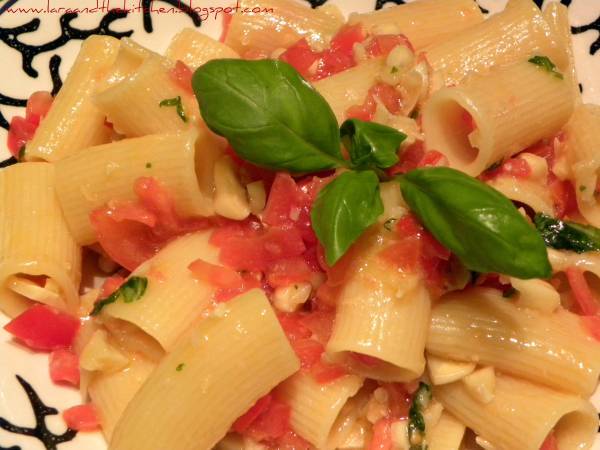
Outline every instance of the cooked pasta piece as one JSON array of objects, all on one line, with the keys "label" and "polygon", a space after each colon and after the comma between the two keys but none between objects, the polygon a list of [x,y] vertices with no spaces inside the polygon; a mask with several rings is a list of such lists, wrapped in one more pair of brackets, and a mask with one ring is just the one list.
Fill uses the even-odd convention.
[{"label": "cooked pasta piece", "polygon": [[117,55],[108,75],[98,90],[101,91],[128,78],[135,73],[147,58],[151,55],[156,55],[155,53],[140,45],[130,38],[122,38],[119,42],[119,49]]},{"label": "cooked pasta piece", "polygon": [[44,160],[54,162],[88,147],[108,142],[111,134],[110,129],[105,126],[105,114],[93,103],[93,97],[103,82],[117,56],[119,48],[119,41],[111,37],[105,36],[92,36],[85,41],[75,62],[61,89],[57,95],[48,114],[37,129],[33,138],[27,145],[26,160]]},{"label": "cooked pasta piece", "polygon": [[199,258],[213,264],[218,264],[218,249],[209,244],[210,230],[184,236],[173,241],[155,256],[144,263],[132,273],[131,277],[145,277],[148,281],[146,290],[140,299],[132,303],[118,301],[105,307],[102,312],[110,317],[123,320],[135,325],[159,342],[166,351],[171,351],[182,333],[197,319],[210,304],[215,288],[211,285],[196,279],[188,268],[189,264]]},{"label": "cooked pasta piece", "polygon": [[260,12],[240,14],[235,14],[231,20],[225,39],[226,44],[241,55],[248,51],[268,56],[275,50],[281,48],[287,48],[302,38],[306,39],[313,48],[324,48],[330,40],[344,23],[344,18],[337,8],[328,6],[316,9],[312,9],[305,3],[294,0],[243,0],[238,3],[243,8]]},{"label": "cooked pasta piece", "polygon": [[[52,164],[40,163],[22,163],[0,170],[0,309],[10,316],[15,316],[31,305],[33,300],[75,313],[79,305],[78,293],[81,276],[81,250],[70,233],[55,194],[55,171]],[[48,278],[42,288],[27,278],[43,276]]]},{"label": "cooked pasta piece", "polygon": [[363,379],[354,375],[349,375],[325,384],[320,384],[309,374],[299,372],[285,382],[277,389],[283,401],[291,407],[290,423],[295,432],[311,443],[317,448],[330,448],[328,441],[333,426],[342,409],[350,397],[354,396],[362,386]]},{"label": "cooked pasta piece", "polygon": [[527,450],[538,450],[553,429],[559,449],[571,450],[587,448],[593,443],[598,427],[597,413],[590,403],[577,396],[556,391],[539,385],[502,374],[496,374],[496,394],[491,402],[484,404],[473,398],[463,383],[459,382],[434,387],[434,397],[438,399],[450,413],[496,448]]},{"label": "cooked pasta piece", "polygon": [[422,0],[412,3],[384,8],[378,11],[367,13],[350,15],[349,24],[361,23],[367,31],[373,34],[393,34],[400,33],[405,35],[416,49],[420,49],[430,44],[439,42],[479,23],[483,22],[483,16],[477,4],[472,0]]},{"label": "cooked pasta piece", "polygon": [[454,416],[447,412],[443,411],[438,422],[431,430],[427,432],[427,442],[429,450],[459,450],[465,433],[466,428],[464,424],[457,420]]},{"label": "cooked pasta piece", "polygon": [[600,347],[580,326],[578,317],[566,311],[561,311],[551,314],[543,314],[538,311],[521,308],[503,298],[499,291],[480,288],[457,294],[452,294],[433,309],[430,330],[427,342],[427,351],[435,355],[462,361],[471,361],[494,366],[499,370],[562,390],[589,396],[594,391],[600,371]]},{"label": "cooked pasta piece", "polygon": [[385,66],[384,60],[380,59],[372,59],[361,63],[355,67],[313,83],[315,88],[326,100],[331,107],[340,125],[346,118],[346,112],[350,107],[363,104],[371,87],[376,83],[379,74]]},{"label": "cooked pasta piece", "polygon": [[207,318],[192,330],[188,338],[182,341],[160,364],[127,408],[115,431],[109,450],[146,450],[150,448],[169,448],[177,441],[179,450],[210,449],[225,436],[234,421],[245,412],[260,398],[299,369],[299,362],[286,337],[265,295],[259,290],[253,290],[225,304],[226,312],[218,317]]},{"label": "cooked pasta piece", "polygon": [[[390,267],[378,254],[390,244],[385,238],[385,231],[382,226],[381,231],[374,230],[362,237],[360,242],[353,251],[354,262],[348,273],[337,300],[336,314],[332,335],[327,346],[327,352],[334,357],[346,356],[355,373],[371,378],[387,381],[409,381],[421,376],[425,365],[424,348],[430,311],[430,298],[419,275],[405,274]],[[355,353],[378,359],[374,364],[365,361],[348,353]]]},{"label": "cooked pasta piece", "polygon": [[574,185],[579,209],[584,218],[594,226],[600,226],[600,207],[596,193],[597,192],[598,172],[600,168],[600,158],[597,153],[600,146],[600,105],[579,105],[565,128],[565,146],[568,160],[571,170],[572,181]]},{"label": "cooked pasta piece", "polygon": [[107,440],[110,441],[115,428],[127,406],[152,372],[156,368],[156,364],[138,356],[131,358],[128,367],[121,371],[109,373],[98,372],[93,374],[88,389],[89,395],[94,405],[98,411],[102,426],[102,430]]},{"label": "cooked pasta piece", "polygon": [[427,59],[435,74],[436,81],[434,83],[436,87],[454,85],[460,82],[471,72],[481,72],[493,66],[499,66],[527,59],[535,54],[547,55],[553,60],[557,50],[557,45],[551,38],[550,27],[543,18],[539,10],[531,0],[510,0],[504,11],[452,37],[425,49]]},{"label": "cooked pasta piece", "polygon": [[[160,56],[150,55],[138,68],[133,75],[96,95],[94,99],[97,106],[106,116],[117,132],[128,137],[136,137],[153,134],[181,132],[196,126],[200,119],[198,105],[194,97],[182,87],[178,85],[169,72],[172,68],[172,62]],[[161,106],[161,102],[170,100],[170,104]],[[177,106],[177,98],[181,103],[181,107]]]},{"label": "cooked pasta piece", "polygon": [[[56,186],[58,197],[70,229],[77,242],[84,246],[95,242],[96,237],[89,219],[90,213],[110,201],[135,200],[134,183],[140,177],[155,177],[162,183],[175,200],[178,211],[184,215],[206,215],[212,213],[212,191],[204,192],[200,189],[195,166],[202,157],[195,147],[197,133],[192,131],[188,133],[155,135],[123,140],[88,149],[83,153],[65,159],[56,164],[57,181]],[[213,150],[206,147],[204,151],[210,154]],[[210,183],[202,182],[210,189],[212,178]]]},{"label": "cooked pasta piece", "polygon": [[445,88],[436,92],[429,100],[423,110],[423,127],[428,148],[439,150],[447,157],[452,167],[472,175],[477,175],[494,163],[509,157],[544,138],[553,136],[569,119],[573,111],[573,92],[567,81],[531,62],[523,61],[512,65],[492,70],[488,75],[476,75],[457,87]]},{"label": "cooked pasta piece", "polygon": [[191,68],[196,68],[213,59],[239,58],[239,54],[225,44],[215,40],[206,35],[191,28],[185,28],[174,37],[166,51],[165,56],[173,61],[181,61]]}]

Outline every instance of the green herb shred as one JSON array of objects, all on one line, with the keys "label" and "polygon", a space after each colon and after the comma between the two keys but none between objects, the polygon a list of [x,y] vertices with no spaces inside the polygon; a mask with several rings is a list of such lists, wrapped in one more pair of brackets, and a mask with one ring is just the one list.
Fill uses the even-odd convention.
[{"label": "green herb shred", "polygon": [[186,116],[182,102],[181,96],[174,97],[176,98],[166,99],[162,100],[159,104],[160,107],[175,107],[178,115],[184,123],[188,121],[187,115]]},{"label": "green herb shred", "polygon": [[542,68],[550,73],[557,78],[562,79],[564,78],[562,74],[556,70],[556,66],[548,57],[544,56],[539,56],[539,55],[531,58],[527,61],[538,66]]},{"label": "green herb shred", "polygon": [[130,278],[113,293],[108,297],[97,302],[94,307],[90,315],[94,316],[99,314],[105,306],[121,300],[125,303],[131,303],[140,299],[144,294],[147,288],[148,283],[148,279],[145,277],[134,276]]},{"label": "green herb shred", "polygon": [[421,381],[419,387],[415,393],[412,404],[409,411],[408,438],[410,445],[410,450],[426,450],[427,446],[425,442],[426,425],[425,420],[423,415],[423,411],[428,405],[431,400],[432,395],[430,386]]},{"label": "green herb shred", "polygon": [[147,169],[148,169],[152,168],[152,164],[153,163],[147,162],[145,166]]},{"label": "green herb shred", "polygon": [[180,363],[176,368],[176,370],[177,372],[181,372],[185,367],[185,363]]},{"label": "green herb shred", "polygon": [[559,250],[569,250],[577,253],[581,253],[600,250],[600,229],[589,225],[585,225],[570,221],[565,221],[553,218],[539,212],[534,218],[534,223],[537,229],[547,246]]}]

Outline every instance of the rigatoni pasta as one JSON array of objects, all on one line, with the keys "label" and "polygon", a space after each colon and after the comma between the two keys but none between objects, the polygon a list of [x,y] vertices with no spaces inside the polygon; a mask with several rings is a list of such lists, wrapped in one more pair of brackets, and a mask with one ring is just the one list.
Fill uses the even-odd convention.
[{"label": "rigatoni pasta", "polygon": [[223,43],[215,40],[202,33],[190,28],[186,28],[180,32],[174,37],[166,51],[166,57],[174,61],[180,61],[192,68],[196,68],[213,59],[236,58],[240,56],[232,49]]},{"label": "rigatoni pasta", "polygon": [[[75,313],[79,306],[78,290],[81,277],[81,250],[70,233],[55,194],[55,167],[48,163],[23,163],[0,171],[0,309],[10,316],[18,315],[30,306],[34,300],[45,304]],[[41,287],[27,277],[41,277],[45,280]]]},{"label": "rigatoni pasta", "polygon": [[[186,443],[180,443],[180,449],[212,448],[227,432],[234,420],[252,406],[257,400],[299,368],[299,363],[283,333],[267,299],[261,292],[254,290],[231,301],[223,315],[208,318],[195,328],[188,337],[163,360],[128,407],[121,421],[117,426],[110,449],[115,450],[123,449],[130,450],[154,448],[167,448],[182,435],[187,435]],[[240,377],[239,369],[253,373],[252,377]],[[169,415],[165,417],[164,411],[169,411]]]},{"label": "rigatoni pasta", "polygon": [[74,66],[56,98],[48,115],[40,126],[31,142],[27,146],[27,160],[44,160],[54,162],[88,147],[105,143],[110,140],[110,129],[105,126],[105,115],[95,104],[93,100],[94,96],[103,83],[119,52],[119,42],[115,38],[104,36],[93,36],[85,42]]},{"label": "rigatoni pasta", "polygon": [[512,65],[494,69],[489,74],[473,76],[463,84],[443,89],[433,94],[423,110],[423,124],[427,147],[441,151],[448,157],[451,166],[474,176],[479,174],[493,164],[511,156],[544,138],[552,137],[568,121],[573,109],[573,92],[569,83],[560,75],[551,73],[532,62],[524,60]]}]

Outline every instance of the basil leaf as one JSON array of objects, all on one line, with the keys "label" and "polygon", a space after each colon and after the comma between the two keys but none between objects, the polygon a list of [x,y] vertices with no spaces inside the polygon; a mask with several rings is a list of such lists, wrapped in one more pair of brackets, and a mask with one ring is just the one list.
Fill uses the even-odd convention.
[{"label": "basil leaf", "polygon": [[410,446],[410,450],[427,450],[427,447],[424,443],[425,439],[426,423],[423,414],[423,410],[426,409],[432,397],[431,388],[426,383],[420,382],[418,390],[415,392],[411,406],[409,410],[408,437]]},{"label": "basil leaf", "polygon": [[328,264],[332,265],[341,258],[351,245],[383,212],[383,204],[380,197],[378,176],[370,170],[363,172],[347,172],[342,174],[321,190],[313,206],[311,214],[312,226],[319,240],[323,244]]},{"label": "basil leaf", "polygon": [[456,170],[443,167],[416,169],[399,178],[404,199],[430,232],[459,258],[468,269],[483,273],[496,272],[524,279],[533,278],[549,278],[552,272],[544,242],[536,231],[517,210],[509,199],[499,192],[476,179]]},{"label": "basil leaf", "polygon": [[159,103],[159,107],[175,107],[178,115],[183,122],[187,122],[188,120],[186,115],[184,109],[182,101],[181,96],[177,96],[177,97],[169,99],[164,99]]},{"label": "basil leaf", "polygon": [[579,224],[575,222],[558,220],[544,214],[537,213],[534,218],[534,222],[544,241],[548,247],[560,250],[569,250],[577,253],[581,253],[600,250],[600,229],[589,225]]},{"label": "basil leaf", "polygon": [[94,316],[100,313],[105,306],[114,303],[120,299],[122,299],[124,303],[131,303],[140,299],[144,294],[147,288],[148,280],[146,277],[140,277],[134,276],[130,278],[113,293],[108,297],[97,302],[94,307],[90,315]]},{"label": "basil leaf", "polygon": [[195,72],[192,85],[201,108],[202,116],[210,129],[228,140],[240,157],[257,165],[277,170],[288,170],[292,172],[308,172],[324,170],[347,165],[340,152],[339,132],[335,116],[325,99],[306,82],[293,67],[281,61],[267,60],[252,61],[223,59],[208,62]]},{"label": "basil leaf", "polygon": [[405,140],[407,136],[393,128],[381,124],[363,121],[356,119],[348,119],[342,125],[340,131],[341,136],[346,148],[350,155],[353,167],[361,169],[376,168],[389,168],[399,161],[397,154],[400,144]]},{"label": "basil leaf", "polygon": [[562,74],[556,70],[556,66],[548,57],[544,56],[539,56],[539,55],[531,58],[527,61],[538,66],[542,68],[550,73],[554,76],[560,79],[564,78]]}]

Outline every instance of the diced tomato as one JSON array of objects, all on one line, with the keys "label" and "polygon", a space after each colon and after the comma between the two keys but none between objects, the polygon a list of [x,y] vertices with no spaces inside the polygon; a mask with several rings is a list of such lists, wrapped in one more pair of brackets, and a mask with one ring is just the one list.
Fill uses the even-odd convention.
[{"label": "diced tomato", "polygon": [[419,236],[423,232],[423,228],[416,218],[413,214],[406,214],[397,221],[395,225],[395,228],[398,234],[402,237],[406,237]]},{"label": "diced tomato", "polygon": [[412,402],[412,398],[411,394],[416,388],[412,390],[407,389],[407,385],[399,383],[383,383],[381,386],[385,389],[388,394],[389,401],[388,404],[390,409],[389,412],[389,416],[398,419],[404,419],[408,417],[409,410]]},{"label": "diced tomato", "polygon": [[531,168],[527,162],[527,161],[522,158],[511,158],[503,164],[502,169],[504,173],[513,177],[518,178],[528,178],[531,174]]},{"label": "diced tomato", "polygon": [[175,65],[170,71],[169,73],[176,85],[189,94],[193,94],[192,83],[192,79],[193,73],[191,69],[182,61],[178,60]]},{"label": "diced tomato", "polygon": [[134,190],[138,198],[137,203],[114,203],[94,211],[90,215],[90,221],[100,244],[104,250],[114,261],[131,271],[135,269],[140,264],[150,258],[173,238],[191,232],[206,229],[211,226],[211,222],[204,218],[182,218],[176,212],[173,200],[162,184],[152,178],[143,177],[137,180],[134,185]]},{"label": "diced tomato", "polygon": [[357,119],[368,122],[372,121],[375,114],[377,105],[374,99],[371,95],[367,95],[366,99],[362,105],[354,105],[349,108],[346,112],[346,119]]},{"label": "diced tomato", "polygon": [[352,358],[361,364],[368,367],[376,367],[380,365],[381,364],[381,360],[377,358],[364,354],[353,352],[350,353],[350,354]]},{"label": "diced tomato", "polygon": [[100,419],[96,408],[91,404],[86,404],[73,407],[68,409],[63,412],[63,418],[69,428],[78,431],[86,432],[87,431],[96,431],[100,426]]},{"label": "diced tomato", "polygon": [[338,379],[347,375],[348,373],[345,368],[340,365],[336,364],[330,364],[320,361],[312,367],[310,371],[312,376],[318,383],[323,384],[327,384]]},{"label": "diced tomato", "polygon": [[291,341],[302,339],[311,338],[312,332],[308,326],[304,323],[300,314],[294,313],[280,313],[278,316],[279,322],[285,333],[288,339]]},{"label": "diced tomato", "polygon": [[371,57],[386,56],[397,46],[404,46],[414,52],[414,48],[406,36],[401,34],[395,35],[380,35],[374,36],[366,47],[367,52]]},{"label": "diced tomato", "polygon": [[546,159],[549,168],[552,169],[555,159],[555,151],[554,146],[551,142],[545,141],[539,141],[539,142],[528,148],[523,152],[531,153],[540,157]]},{"label": "diced tomato", "polygon": [[402,98],[399,92],[392,86],[388,84],[384,83],[377,83],[371,90],[371,95],[375,98],[379,99],[390,113],[396,115],[401,113],[403,104]]},{"label": "diced tomato", "polygon": [[566,272],[567,278],[573,294],[573,296],[582,314],[588,316],[598,315],[600,312],[600,305],[591,290],[585,278],[583,270],[575,266],[567,268]]},{"label": "diced tomato", "polygon": [[399,162],[388,170],[388,174],[391,176],[399,174],[403,174],[417,168],[424,157],[426,152],[422,141],[417,141],[406,148],[399,154]]},{"label": "diced tomato", "polygon": [[388,246],[380,252],[380,257],[402,271],[408,273],[413,273],[417,271],[420,265],[422,246],[419,237],[408,237]]},{"label": "diced tomato", "polygon": [[241,275],[242,282],[240,287],[222,287],[217,290],[214,297],[215,301],[220,303],[228,301],[254,288],[262,288],[268,295],[268,286],[265,286],[262,281],[262,274],[259,272],[246,272]]},{"label": "diced tomato", "polygon": [[191,263],[188,268],[196,279],[206,282],[219,288],[230,289],[239,289],[243,287],[243,279],[239,273],[229,268],[212,264],[200,259],[198,259]]},{"label": "diced tomato", "polygon": [[433,167],[448,166],[449,164],[448,160],[445,155],[435,150],[428,150],[418,164],[417,167],[421,168],[422,167]]},{"label": "diced tomato", "polygon": [[4,329],[31,349],[35,350],[48,351],[72,347],[71,346],[80,326],[79,320],[72,316],[45,305],[37,305],[33,306],[7,324]]},{"label": "diced tomato", "polygon": [[273,226],[290,226],[298,220],[302,208],[307,202],[306,195],[300,190],[291,176],[288,173],[278,172],[274,179],[263,214],[262,219],[265,224]]},{"label": "diced tomato", "polygon": [[267,273],[267,280],[270,286],[275,288],[288,286],[295,283],[308,282],[310,281],[313,273],[313,271],[302,257],[295,257],[291,258],[278,260],[269,267]]},{"label": "diced tomato", "polygon": [[78,387],[80,381],[79,360],[78,356],[72,351],[65,349],[59,349],[52,352],[49,357],[49,370],[52,381],[56,383],[65,382]]},{"label": "diced tomato", "polygon": [[272,442],[282,437],[291,429],[289,423],[291,411],[289,406],[274,398],[273,398],[267,409],[260,414],[251,424],[246,430],[244,434],[260,442]]},{"label": "diced tomato", "polygon": [[239,237],[235,236],[229,238],[226,243],[220,245],[221,250],[220,259],[222,263],[236,270],[263,271],[268,269],[269,266],[278,260],[302,255],[306,249],[300,233],[294,228],[287,230],[276,228],[270,228],[256,233],[252,236]]},{"label": "diced tomato", "polygon": [[569,180],[560,180],[552,175],[549,182],[549,186],[553,199],[556,216],[561,219],[576,214],[578,210],[576,195],[573,185]]},{"label": "diced tomato", "polygon": [[547,436],[547,437],[540,448],[540,450],[559,450],[557,441],[553,431]]},{"label": "diced tomato", "polygon": [[37,127],[35,124],[28,121],[24,117],[14,116],[11,121],[7,139],[7,145],[11,153],[15,158],[19,158],[19,153],[22,147],[33,138]]},{"label": "diced tomato", "polygon": [[292,342],[292,346],[301,363],[301,367],[305,369],[309,369],[319,362],[324,351],[323,345],[314,339],[309,338],[307,339],[300,339]]},{"label": "diced tomato", "polygon": [[334,37],[331,42],[330,48],[321,53],[317,73],[313,76],[313,80],[325,78],[348,69],[355,66],[356,62],[354,58],[354,45],[365,41],[366,35],[361,25],[357,25],[347,26],[343,27]]},{"label": "diced tomato", "polygon": [[335,315],[335,311],[332,309],[328,309],[321,307],[315,309],[309,313],[302,313],[300,316],[300,320],[311,332],[313,338],[324,344],[328,342],[332,333],[332,331]]},{"label": "diced tomato", "polygon": [[594,316],[581,316],[582,325],[589,335],[600,342],[600,316]]},{"label": "diced tomato", "polygon": [[26,120],[34,125],[38,126],[43,118],[48,114],[53,102],[53,98],[50,92],[44,91],[37,91],[32,94],[27,101],[26,114]]},{"label": "diced tomato", "polygon": [[107,298],[113,293],[125,282],[125,278],[119,275],[115,275],[107,278],[104,282],[101,289],[101,295],[100,293],[101,298]]},{"label": "diced tomato", "polygon": [[305,78],[310,78],[310,74],[309,70],[320,57],[319,53],[312,50],[306,39],[302,39],[295,44],[287,49],[280,57],[281,60],[286,62],[291,65]]},{"label": "diced tomato", "polygon": [[233,14],[225,13],[224,13],[222,17],[222,30],[220,38],[220,42],[224,43],[226,40],[231,24],[233,18]]},{"label": "diced tomato", "polygon": [[373,436],[368,448],[368,450],[392,450],[393,445],[391,429],[391,425],[392,421],[388,418],[383,418],[376,422],[373,428]]},{"label": "diced tomato", "polygon": [[240,417],[234,422],[232,426],[232,430],[236,432],[241,434],[248,429],[251,424],[262,414],[269,408],[273,400],[273,396],[271,394],[267,394],[266,396],[259,398],[256,402],[245,414]]}]

